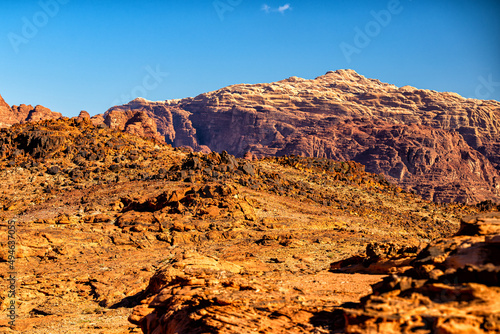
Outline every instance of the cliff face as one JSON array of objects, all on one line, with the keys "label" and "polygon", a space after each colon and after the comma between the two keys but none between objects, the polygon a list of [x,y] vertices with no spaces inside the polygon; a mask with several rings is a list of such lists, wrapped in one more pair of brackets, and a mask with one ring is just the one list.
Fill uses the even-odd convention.
[{"label": "cliff face", "polygon": [[426,198],[441,201],[477,202],[488,199],[500,200],[500,102],[466,99],[454,93],[442,93],[405,86],[401,88],[362,76],[351,70],[340,70],[309,80],[294,77],[274,83],[250,85],[244,84],[231,86],[190,98],[160,102],[137,99],[125,105],[112,108],[105,113],[105,123],[114,128],[162,140],[175,146],[190,146],[197,151],[224,151],[240,156],[250,152],[257,157],[290,154],[356,161],[366,165],[368,171],[383,174],[404,187],[416,190]]},{"label": "cliff face", "polygon": [[104,116],[104,123],[111,128],[116,129],[146,137],[150,137],[162,142],[163,141],[176,147],[185,146],[191,147],[197,151],[211,151],[205,146],[200,144],[197,138],[197,132],[189,118],[191,114],[187,111],[176,107],[174,103],[164,102],[153,102],[138,98],[125,105],[112,108],[107,111]]},{"label": "cliff face", "polygon": [[10,109],[9,105],[5,102],[1,95],[0,96],[0,108],[5,108]]},{"label": "cliff face", "polygon": [[8,122],[10,117],[11,117],[12,111],[10,107],[4,100],[0,95],[0,128],[6,127],[8,126],[7,123]]},{"label": "cliff face", "polygon": [[0,128],[5,128],[9,127],[14,124],[32,121],[36,121],[48,119],[55,119],[62,118],[62,113],[54,112],[49,109],[42,106],[38,105],[34,107],[30,105],[21,104],[20,106],[14,106],[10,107],[4,100],[0,95]]}]

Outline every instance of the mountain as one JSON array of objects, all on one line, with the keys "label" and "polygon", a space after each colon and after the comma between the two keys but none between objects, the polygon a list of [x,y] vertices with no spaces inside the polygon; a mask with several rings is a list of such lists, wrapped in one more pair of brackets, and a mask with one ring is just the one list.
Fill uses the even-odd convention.
[{"label": "mountain", "polygon": [[421,194],[424,198],[440,202],[454,202],[475,203],[486,200],[500,201],[500,102],[464,98],[454,93],[443,93],[406,86],[399,88],[393,85],[366,78],[351,70],[338,70],[310,80],[294,77],[268,84],[243,84],[230,86],[192,98],[155,102],[139,98],[127,104],[109,109],[104,115],[104,122],[112,128],[163,141],[174,146],[188,146],[201,152],[225,151],[240,157],[249,152],[256,157],[294,155],[356,161],[365,165],[369,172],[383,174],[391,181],[406,189]]},{"label": "mountain", "polygon": [[[406,192],[356,162],[302,157],[273,157],[256,160],[237,158],[227,153],[198,153],[94,124],[87,113],[77,118],[28,122],[0,130],[0,312],[0,333],[75,333],[98,334],[141,333],[371,333],[383,332],[492,333],[499,332],[500,214],[481,211],[499,211],[500,205],[439,204]],[[483,212],[479,219],[461,217]],[[11,325],[10,311],[15,312],[15,325]]]},{"label": "mountain", "polygon": [[0,128],[6,128],[18,123],[22,123],[26,122],[43,120],[48,119],[55,119],[62,118],[62,113],[54,112],[49,109],[42,106],[38,105],[34,107],[30,105],[21,104],[20,106],[13,105],[11,108],[0,95]]},{"label": "mountain", "polygon": [[[0,98],[0,113],[10,117],[0,132],[0,278],[0,333],[79,333],[98,334],[137,333],[376,333],[380,332],[499,333],[500,263],[500,205],[487,201],[477,205],[433,203],[390,182],[383,176],[366,170],[380,168],[402,185],[420,177],[429,191],[449,199],[471,196],[493,196],[496,175],[494,126],[498,102],[466,100],[449,93],[425,92],[446,102],[448,123],[463,121],[462,104],[477,103],[477,110],[466,117],[478,123],[466,131],[418,123],[421,108],[412,112],[415,122],[395,120],[389,107],[364,107],[358,95],[344,93],[357,85],[348,81],[338,98],[345,111],[330,111],[336,88],[310,91],[318,96],[327,93],[332,96],[296,106],[300,85],[341,85],[341,75],[361,86],[386,90],[379,98],[383,102],[394,87],[347,72],[330,73],[315,80],[291,79],[268,85],[241,85],[225,88],[231,92],[221,97],[216,108],[210,93],[191,99],[151,103],[141,98],[92,118],[85,110],[70,120],[42,107],[10,107]],[[300,156],[258,157],[295,152],[306,155],[309,148],[319,155],[353,156],[366,162],[366,167],[359,162]],[[225,145],[224,137],[244,158],[217,151]],[[274,85],[295,94],[254,93]],[[481,118],[491,108],[489,124]],[[476,178],[467,173],[466,168],[475,168]],[[175,148],[165,143],[196,148]],[[456,189],[448,183],[457,177]],[[372,115],[355,116],[363,111]]]}]

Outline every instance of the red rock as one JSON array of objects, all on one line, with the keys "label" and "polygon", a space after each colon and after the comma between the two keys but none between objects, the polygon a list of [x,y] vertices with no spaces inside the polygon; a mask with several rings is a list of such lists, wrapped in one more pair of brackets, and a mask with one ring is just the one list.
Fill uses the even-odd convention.
[{"label": "red rock", "polygon": [[[0,290],[4,292],[3,312],[8,302],[9,249],[8,222],[16,219],[16,270],[18,274],[18,321],[15,329],[21,332],[110,334],[140,332],[127,318],[143,327],[146,333],[178,332],[235,333],[307,333],[344,332],[344,310],[371,292],[370,285],[384,278],[380,275],[333,273],[325,270],[331,262],[356,254],[369,243],[368,256],[394,266],[405,265],[406,252],[390,245],[419,245],[435,239],[415,266],[414,277],[403,271],[393,286],[425,296],[417,307],[401,295],[401,305],[412,305],[416,313],[434,293],[455,296],[461,292],[465,297],[479,295],[480,312],[488,314],[493,307],[489,302],[499,297],[490,288],[498,276],[490,254],[497,254],[499,239],[492,229],[481,227],[481,235],[441,238],[458,230],[459,216],[472,214],[489,206],[442,205],[425,201],[390,184],[380,175],[367,173],[364,166],[355,162],[339,162],[323,158],[285,157],[251,160],[238,159],[226,152],[205,154],[193,153],[85,121],[68,118],[16,124],[0,131],[0,221]],[[497,318],[475,314],[470,319],[487,318],[484,327],[494,331]],[[455,277],[469,285],[457,288],[443,283]],[[0,321],[0,332],[12,332],[4,316]],[[387,307],[390,317],[376,313],[385,319],[393,319],[394,308]],[[441,281],[422,285],[431,279]]]},{"label": "red rock", "polygon": [[188,146],[193,148],[198,151],[211,152],[208,147],[198,144],[196,139],[196,131],[193,127],[189,118],[189,112],[178,108],[168,106],[168,102],[150,102],[142,98],[138,98],[125,105],[111,108],[104,115],[106,125],[113,129],[117,129],[148,137],[171,144],[177,147]]},{"label": "red rock", "polygon": [[83,110],[82,110],[77,118],[83,120],[88,119],[89,121],[91,117],[90,116],[88,112]]},{"label": "red rock", "polygon": [[33,108],[31,105],[26,105],[22,104],[19,106],[12,106],[12,108],[5,102],[0,95],[0,128],[4,128],[12,126],[14,124],[31,121],[36,121],[48,119],[58,119],[63,117],[61,113],[54,112],[49,109],[39,105]]},{"label": "red rock", "polygon": [[189,146],[198,151],[205,147],[218,152],[226,151],[240,157],[249,152],[257,157],[289,154],[355,161],[366,165],[369,172],[381,173],[404,188],[415,190],[427,199],[446,202],[457,201],[471,203],[487,200],[500,201],[500,102],[463,99],[458,94],[421,90],[407,86],[401,88],[362,76],[351,70],[340,70],[328,73],[313,80],[307,80],[294,77],[274,83],[230,86],[192,98],[159,102],[137,99],[125,105],[111,108],[105,113],[106,123],[111,127],[163,140],[174,146]]},{"label": "red rock", "polygon": [[0,107],[1,107],[5,108],[10,109],[10,106],[6,103],[1,95],[0,96]]},{"label": "red rock", "polygon": [[37,121],[51,119],[55,119],[62,118],[62,114],[60,113],[54,112],[49,109],[39,105],[38,105],[32,110],[31,110],[28,116],[25,121]]},{"label": "red rock", "polygon": [[91,121],[94,126],[105,126],[104,119],[104,117],[103,116],[99,114],[91,117]]},{"label": "red rock", "polygon": [[250,160],[251,161],[253,160],[253,156],[251,152],[246,152],[244,156],[245,161],[246,160]]},{"label": "red rock", "polygon": [[492,213],[488,215],[483,215],[479,217],[473,216],[462,219],[460,229],[457,235],[468,235],[472,236],[477,235],[500,235],[500,215],[496,213]]},{"label": "red rock", "polygon": [[[383,332],[392,333],[417,331],[444,333],[497,333],[500,329],[500,307],[497,301],[500,296],[500,263],[496,255],[499,248],[499,237],[500,213],[492,213],[463,219],[461,230],[453,237],[434,240],[416,255],[409,256],[411,267],[403,273],[387,277],[382,281],[372,286],[374,293],[364,298],[358,307],[345,310],[345,333],[366,333]],[[380,273],[380,266],[373,265],[374,273]],[[378,259],[380,265],[385,259]],[[408,266],[408,260],[403,264]]]},{"label": "red rock", "polygon": [[0,96],[0,128],[4,128],[10,126],[11,124],[12,114],[12,110],[9,105],[5,102],[3,98]]}]

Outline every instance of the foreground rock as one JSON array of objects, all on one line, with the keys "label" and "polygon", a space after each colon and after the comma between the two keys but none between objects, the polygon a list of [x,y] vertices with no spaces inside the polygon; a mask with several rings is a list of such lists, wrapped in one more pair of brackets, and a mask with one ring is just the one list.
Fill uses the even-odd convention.
[{"label": "foreground rock", "polygon": [[[336,275],[325,272],[306,274],[273,273],[261,268],[242,263],[238,265],[211,257],[202,256],[196,253],[187,252],[168,262],[153,276],[145,293],[148,297],[135,307],[129,319],[132,323],[140,325],[144,333],[294,333],[328,333],[329,328],[342,324],[342,318],[332,319],[324,317],[321,313],[334,312],[334,306],[346,301],[353,301],[368,291],[368,283],[379,280],[381,276],[359,275],[349,278],[345,275]],[[329,286],[345,284],[347,279],[355,281],[338,288],[337,292],[332,294],[325,293]],[[348,290],[352,294],[348,297],[341,295]]]},{"label": "foreground rock", "polygon": [[[225,326],[245,332],[260,328],[264,331],[307,331],[326,332],[344,322],[339,306],[346,302],[358,302],[382,276],[329,272],[329,263],[354,256],[371,244],[382,245],[388,243],[417,247],[433,239],[451,235],[459,229],[459,216],[497,207],[489,202],[477,208],[460,204],[445,205],[429,202],[390,183],[382,176],[368,173],[360,163],[334,161],[322,158],[287,157],[245,160],[225,152],[197,153],[111,129],[82,113],[81,117],[15,125],[0,131],[0,293],[0,332],[42,334],[82,333],[99,334],[137,333],[142,331],[137,324],[161,329],[172,326],[160,319],[167,308],[175,329],[193,328],[193,320],[207,312],[199,327],[223,331]],[[8,270],[7,221],[16,219],[17,322],[14,328],[9,328],[6,310],[10,302],[6,281]],[[164,296],[149,306],[165,288]],[[133,324],[126,320],[134,312]],[[186,308],[182,314],[176,307]]]},{"label": "foreground rock", "polygon": [[407,86],[401,88],[363,77],[351,70],[340,70],[309,80],[294,77],[274,83],[250,85],[244,84],[231,86],[190,98],[160,102],[137,99],[125,105],[112,108],[105,113],[105,123],[113,128],[162,140],[175,146],[189,146],[198,151],[226,151],[240,157],[249,152],[254,156],[297,155],[355,161],[367,166],[367,172],[382,173],[392,181],[435,201],[474,203],[486,200],[500,201],[500,140],[500,103],[496,101],[483,101],[463,98],[456,94],[422,90]]},{"label": "foreground rock", "polygon": [[[432,242],[415,256],[407,258],[410,265],[403,273],[390,276],[373,286],[373,294],[365,298],[359,306],[345,310],[346,324],[345,328],[347,333],[400,332],[444,333],[500,333],[500,260],[497,255],[500,250],[500,213],[462,219],[461,230],[452,238],[439,239]],[[340,266],[338,262],[331,266],[337,271]]]},{"label": "foreground rock", "polygon": [[[498,333],[500,329],[500,261],[496,255],[500,249],[500,213],[463,219],[460,233],[450,238],[437,239],[418,252],[413,249],[386,244],[369,244],[367,248],[372,268],[365,266],[365,271],[371,275],[320,272],[313,275],[302,274],[288,275],[284,273],[279,275],[240,263],[236,264],[190,252],[180,254],[163,265],[151,279],[141,304],[135,307],[129,319],[132,323],[140,325],[144,334],[179,333],[326,333],[335,332],[358,333]],[[362,299],[361,303],[339,303],[338,294],[344,284],[339,279],[362,285],[371,279],[380,279],[373,272],[384,274],[398,272],[373,285],[373,292]],[[388,259],[399,260],[406,257],[407,262],[393,262],[393,267],[387,265]],[[336,270],[344,268],[338,262],[331,266]],[[351,262],[359,261],[359,257],[352,257]],[[376,261],[384,265],[373,266]]]}]

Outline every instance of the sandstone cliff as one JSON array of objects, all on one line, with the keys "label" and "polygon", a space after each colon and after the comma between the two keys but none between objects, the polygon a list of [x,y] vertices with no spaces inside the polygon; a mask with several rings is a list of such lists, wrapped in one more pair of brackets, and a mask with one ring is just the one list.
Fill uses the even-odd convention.
[{"label": "sandstone cliff", "polygon": [[7,120],[9,119],[12,113],[12,111],[10,107],[4,100],[0,95],[0,128],[5,127],[7,126],[6,121]]},{"label": "sandstone cliff", "polygon": [[62,113],[54,112],[49,109],[42,106],[38,105],[34,107],[30,105],[21,104],[20,106],[13,105],[11,108],[0,95],[0,128],[6,128],[18,123],[22,123],[32,121],[36,121],[48,119],[55,119],[62,118]]},{"label": "sandstone cliff", "polygon": [[366,165],[368,171],[385,174],[390,180],[421,194],[426,198],[438,201],[480,202],[485,199],[500,201],[500,103],[496,101],[484,101],[464,98],[454,93],[442,93],[405,86],[401,88],[362,76],[351,70],[338,70],[310,80],[294,77],[274,83],[249,85],[245,84],[235,85],[187,99],[153,102],[138,98],[125,105],[111,108],[105,114],[105,123],[111,127],[164,141],[175,146],[189,146],[198,151],[226,151],[237,156],[250,152],[256,157],[290,154],[356,161]]}]

